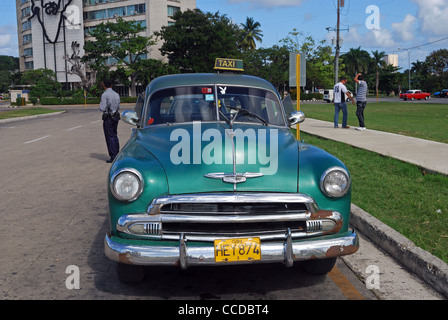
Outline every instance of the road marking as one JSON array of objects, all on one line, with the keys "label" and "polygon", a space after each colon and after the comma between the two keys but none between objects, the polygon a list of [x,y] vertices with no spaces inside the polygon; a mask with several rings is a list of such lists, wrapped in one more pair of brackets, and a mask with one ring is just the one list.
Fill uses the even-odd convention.
[{"label": "road marking", "polygon": [[350,300],[366,300],[342,273],[337,267],[338,266],[334,266],[334,267],[328,274],[333,281],[339,288],[347,299]]},{"label": "road marking", "polygon": [[42,137],[37,139],[25,142],[24,144],[27,144],[35,142],[41,140],[45,139],[51,136],[49,135]]},{"label": "road marking", "polygon": [[11,129],[16,128],[16,126],[2,127],[1,125],[0,128],[4,128]]},{"label": "road marking", "polygon": [[79,126],[78,126],[67,129],[67,131],[70,131],[75,129],[80,128],[83,126],[81,125]]},{"label": "road marking", "polygon": [[97,123],[103,120],[97,120],[95,121],[90,122],[93,124],[93,123]]}]

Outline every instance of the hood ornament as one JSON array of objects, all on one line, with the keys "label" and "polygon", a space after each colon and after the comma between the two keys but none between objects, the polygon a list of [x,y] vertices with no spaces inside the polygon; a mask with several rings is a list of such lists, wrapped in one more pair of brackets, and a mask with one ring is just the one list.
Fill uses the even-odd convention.
[{"label": "hood ornament", "polygon": [[223,182],[235,184],[244,182],[249,178],[254,178],[263,176],[263,174],[261,173],[248,172],[244,173],[213,173],[205,174],[204,176],[208,178],[217,179],[221,179],[224,181]]}]

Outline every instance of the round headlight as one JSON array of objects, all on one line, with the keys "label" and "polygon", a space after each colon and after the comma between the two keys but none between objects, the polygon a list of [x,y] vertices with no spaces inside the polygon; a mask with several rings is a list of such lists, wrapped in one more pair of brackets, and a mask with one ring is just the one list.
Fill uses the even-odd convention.
[{"label": "round headlight", "polygon": [[111,181],[111,191],[115,198],[122,201],[132,201],[137,199],[140,195],[143,189],[143,181],[141,176],[139,172],[135,170],[129,169],[125,169],[114,175]]},{"label": "round headlight", "polygon": [[330,197],[341,197],[345,195],[349,189],[350,185],[350,178],[348,172],[344,169],[340,167],[333,167],[324,172],[321,178],[321,182],[320,185],[323,192]]}]

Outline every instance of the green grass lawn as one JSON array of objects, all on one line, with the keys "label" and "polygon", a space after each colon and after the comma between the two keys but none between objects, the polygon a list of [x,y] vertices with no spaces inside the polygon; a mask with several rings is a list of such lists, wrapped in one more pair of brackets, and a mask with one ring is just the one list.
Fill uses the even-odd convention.
[{"label": "green grass lawn", "polygon": [[[448,104],[436,104],[409,102],[381,102],[379,103],[368,103],[364,113],[366,125],[368,129],[383,131],[446,143],[448,143]],[[306,117],[333,122],[334,112],[334,106],[331,102],[327,104],[302,104],[299,109],[304,112]],[[356,106],[348,102],[348,125],[355,127],[359,125],[356,115]],[[342,112],[338,118],[342,121]]]},{"label": "green grass lawn", "polygon": [[[352,202],[356,205],[382,221],[408,238],[422,248],[448,263],[448,177],[440,174],[428,174],[424,172],[417,166],[341,143],[325,139],[301,132],[301,140],[319,147],[341,159],[347,166],[352,177]],[[365,113],[367,128],[401,134],[448,143],[448,105],[420,103],[384,103],[368,103]],[[332,122],[334,113],[333,104],[304,104],[300,108],[308,117]],[[358,125],[355,113],[356,107],[349,104],[349,125],[354,126]]]},{"label": "green grass lawn", "polygon": [[448,177],[440,174],[427,174],[421,171],[417,166],[338,142],[328,140],[301,132],[301,139],[308,143],[319,147],[336,156],[345,163],[352,177],[352,203],[366,211],[408,238],[418,246],[431,253],[448,263]]},{"label": "green grass lawn", "polygon": [[8,111],[0,112],[0,119],[5,119],[12,118],[29,116],[34,115],[44,114],[48,113],[59,112],[59,110],[55,110],[42,108],[29,108],[25,109],[14,109],[10,111]]}]

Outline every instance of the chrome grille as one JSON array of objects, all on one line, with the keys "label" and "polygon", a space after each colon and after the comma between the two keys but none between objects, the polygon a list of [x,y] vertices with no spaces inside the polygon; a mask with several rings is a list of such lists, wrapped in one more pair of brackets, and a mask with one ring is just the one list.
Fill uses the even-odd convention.
[{"label": "chrome grille", "polygon": [[[292,238],[304,237],[323,232],[322,225],[336,226],[337,223],[323,224],[322,211],[318,211],[313,199],[305,195],[299,194],[208,194],[176,195],[157,198],[150,204],[147,214],[126,215],[120,218],[117,224],[117,229],[122,232],[140,235],[148,238],[170,240],[178,240],[180,235],[184,234],[189,240],[206,241],[212,241],[216,239],[239,237],[259,237],[263,240],[284,239],[286,232],[291,232]],[[329,211],[323,213],[337,214],[336,218],[329,217],[328,221],[337,221],[341,215]]]}]

